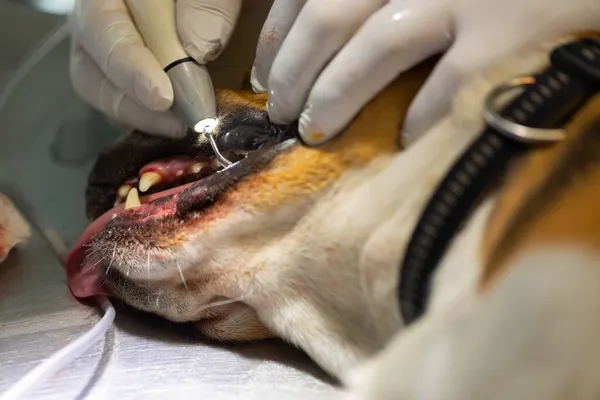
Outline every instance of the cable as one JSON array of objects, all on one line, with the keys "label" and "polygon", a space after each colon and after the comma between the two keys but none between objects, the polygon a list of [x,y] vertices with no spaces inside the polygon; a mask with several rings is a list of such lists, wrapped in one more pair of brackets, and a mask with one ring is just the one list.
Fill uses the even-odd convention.
[{"label": "cable", "polygon": [[[33,68],[39,63],[55,48],[64,40],[69,37],[70,29],[70,21],[68,18],[66,22],[62,22],[42,39],[38,46],[25,55],[24,59],[17,67],[4,86],[0,88],[0,116],[2,113],[7,103],[15,89]],[[50,227],[46,226],[37,215],[29,215],[25,211],[24,207],[19,207],[20,211],[25,214],[30,223],[36,228],[53,251],[62,260],[68,250],[62,238]],[[18,184],[11,180],[11,184],[17,192],[22,193],[22,190],[17,190]]]},{"label": "cable", "polygon": [[116,313],[114,308],[110,302],[106,297],[100,297],[99,302],[100,306],[104,309],[105,313],[101,320],[86,333],[60,350],[44,361],[7,390],[0,398],[0,400],[16,400],[33,391],[49,377],[88,350],[103,337],[113,323]]},{"label": "cable", "polygon": [[[36,367],[12,386],[0,396],[0,400],[16,400],[35,390],[51,376],[89,349],[102,338],[111,326],[114,320],[116,312],[109,300],[105,296],[98,299],[99,304],[104,311],[104,316],[87,332],[55,353]],[[2,89],[0,96],[0,115],[14,90],[26,75],[48,54],[69,35],[70,29],[68,21],[54,30],[41,41],[40,45],[26,56],[13,75]],[[45,230],[41,230],[42,235],[46,234]]]},{"label": "cable", "polygon": [[69,22],[67,21],[51,32],[41,41],[39,46],[29,53],[21,64],[17,68],[6,84],[2,89],[2,93],[0,95],[0,112],[5,106],[7,101],[12,94],[13,91],[26,75],[51,51],[62,41],[69,36],[70,28]]}]

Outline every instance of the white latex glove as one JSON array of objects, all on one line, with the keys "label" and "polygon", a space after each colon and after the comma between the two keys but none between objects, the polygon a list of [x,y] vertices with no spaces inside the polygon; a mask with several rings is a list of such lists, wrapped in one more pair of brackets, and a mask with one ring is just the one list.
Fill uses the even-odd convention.
[{"label": "white latex glove", "polygon": [[339,133],[364,105],[399,74],[431,56],[448,50],[410,107],[402,132],[405,141],[410,142],[426,131],[448,108],[453,94],[465,77],[475,72],[503,53],[532,42],[579,30],[593,28],[600,29],[600,3],[596,0],[331,0],[276,0],[260,37],[252,78],[255,90],[269,89],[269,112],[271,120],[281,123],[289,123],[299,118],[300,133],[307,144],[320,144]]},{"label": "white latex glove", "polygon": [[[174,96],[170,81],[154,56],[145,46],[131,18],[123,0],[78,0],[75,7],[73,40],[70,64],[71,81],[77,93],[89,104],[125,125],[152,134],[180,137],[185,134],[187,127],[170,109]],[[176,13],[178,32],[187,53],[202,65],[217,58],[228,42],[240,12],[242,0],[176,0]]]}]

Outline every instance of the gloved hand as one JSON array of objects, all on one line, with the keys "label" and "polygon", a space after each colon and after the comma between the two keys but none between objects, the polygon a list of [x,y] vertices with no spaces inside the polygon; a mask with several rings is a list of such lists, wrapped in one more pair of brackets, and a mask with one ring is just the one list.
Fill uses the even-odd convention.
[{"label": "gloved hand", "polygon": [[591,28],[600,29],[600,7],[597,0],[386,0],[276,0],[263,29],[253,70],[252,81],[255,91],[269,89],[269,115],[274,122],[287,123],[299,118],[300,134],[308,144],[320,144],[339,133],[364,105],[399,74],[435,54],[448,50],[410,107],[402,132],[405,142],[413,141],[436,122],[448,108],[453,94],[465,77],[475,72],[503,53],[532,42]]},{"label": "gloved hand", "polygon": [[[77,93],[91,105],[121,123],[148,133],[179,137],[184,135],[187,128],[184,122],[169,110],[173,102],[173,90],[169,79],[151,52],[145,47],[123,0],[78,0],[75,7],[73,40],[70,64],[71,81]],[[242,0],[176,0],[176,13],[178,32],[187,53],[202,65],[217,58],[228,42],[240,12]]]}]

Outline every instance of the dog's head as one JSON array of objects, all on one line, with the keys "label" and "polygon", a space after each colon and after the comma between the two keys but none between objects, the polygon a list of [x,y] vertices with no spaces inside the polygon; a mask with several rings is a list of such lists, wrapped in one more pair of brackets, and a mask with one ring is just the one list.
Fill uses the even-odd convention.
[{"label": "dog's head", "polygon": [[[114,294],[135,307],[158,314],[175,321],[204,321],[204,332],[219,339],[251,339],[270,335],[257,320],[255,313],[245,305],[237,304],[207,309],[210,302],[241,297],[258,270],[269,269],[261,255],[271,251],[293,231],[320,198],[333,190],[342,178],[400,150],[397,132],[408,105],[431,69],[433,63],[427,62],[404,75],[368,105],[339,138],[318,149],[308,148],[299,144],[291,127],[270,124],[264,107],[266,96],[242,92],[220,91],[218,97],[219,122],[215,134],[220,149],[239,162],[225,169],[219,169],[209,145],[203,136],[191,133],[182,140],[168,140],[135,133],[118,142],[101,154],[90,176],[86,196],[88,216],[94,221],[83,235],[70,257],[67,267],[73,293],[78,297],[86,297],[103,292]],[[124,202],[129,186],[136,186],[138,179],[144,172],[153,172],[152,186],[141,198],[141,205],[126,209]],[[207,328],[214,321],[237,309],[238,315],[227,331]]]}]

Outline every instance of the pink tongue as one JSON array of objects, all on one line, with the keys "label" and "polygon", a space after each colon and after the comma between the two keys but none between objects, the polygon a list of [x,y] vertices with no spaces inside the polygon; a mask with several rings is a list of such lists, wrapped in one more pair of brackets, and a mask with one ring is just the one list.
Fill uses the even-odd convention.
[{"label": "pink tongue", "polygon": [[97,263],[93,260],[86,260],[86,253],[88,245],[97,234],[113,219],[113,215],[131,211],[134,212],[144,207],[150,202],[159,198],[177,194],[195,182],[191,183],[157,193],[141,197],[140,199],[142,206],[138,208],[127,211],[124,210],[124,205],[122,204],[109,210],[90,224],[81,235],[68,256],[64,264],[68,284],[71,292],[77,300],[83,301],[95,296],[108,294],[106,290],[102,285],[104,280],[105,268],[101,263]]},{"label": "pink tongue", "polygon": [[64,265],[70,290],[74,297],[79,300],[83,300],[98,295],[107,294],[102,286],[103,272],[100,270],[101,266],[89,265],[85,264],[87,245],[95,235],[99,233],[112,218],[112,214],[123,212],[124,205],[120,205],[108,211],[91,223],[85,230],[80,237],[67,258]]}]

